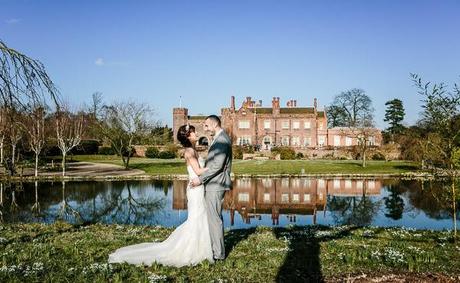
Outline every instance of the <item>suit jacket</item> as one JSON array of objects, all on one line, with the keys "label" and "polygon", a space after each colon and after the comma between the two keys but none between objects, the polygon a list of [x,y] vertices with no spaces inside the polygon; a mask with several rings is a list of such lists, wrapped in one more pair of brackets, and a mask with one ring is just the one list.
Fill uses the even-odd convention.
[{"label": "suit jacket", "polygon": [[232,164],[232,146],[230,138],[225,131],[222,131],[215,139],[209,149],[205,165],[209,169],[199,177],[200,181],[204,184],[206,191],[215,191],[230,190],[232,187],[232,183],[230,175]]}]

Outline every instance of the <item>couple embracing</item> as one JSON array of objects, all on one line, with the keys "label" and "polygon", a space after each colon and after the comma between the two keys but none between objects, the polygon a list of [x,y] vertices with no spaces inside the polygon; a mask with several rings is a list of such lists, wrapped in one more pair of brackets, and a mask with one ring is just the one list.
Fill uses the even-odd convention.
[{"label": "couple embracing", "polygon": [[198,140],[193,125],[184,125],[179,128],[177,134],[177,139],[185,148],[184,155],[187,167],[189,183],[186,190],[188,215],[187,220],[175,229],[165,241],[158,243],[142,243],[121,248],[109,255],[109,263],[122,262],[141,265],[151,265],[155,263],[179,267],[189,265],[194,265],[204,260],[212,262],[225,259],[224,234],[222,212],[222,208],[225,191],[230,190],[232,185],[230,176],[232,161],[232,148],[230,138],[222,128],[220,118],[215,115],[211,115],[206,118],[204,125],[204,130],[215,135],[210,145],[206,161],[200,158],[194,146]]}]

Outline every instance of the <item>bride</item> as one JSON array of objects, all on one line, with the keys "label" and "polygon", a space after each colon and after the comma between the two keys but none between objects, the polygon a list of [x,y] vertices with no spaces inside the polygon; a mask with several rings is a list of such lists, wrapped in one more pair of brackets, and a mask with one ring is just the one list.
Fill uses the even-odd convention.
[{"label": "bride", "polygon": [[[175,229],[167,239],[162,242],[156,243],[144,243],[123,247],[109,255],[109,263],[118,263],[125,262],[138,265],[151,265],[156,262],[165,265],[179,267],[187,265],[194,265],[206,259],[210,262],[214,262],[204,196],[204,186],[191,187],[189,183],[186,190],[188,213],[187,220]],[[194,127],[190,125],[184,125],[179,128],[177,135],[178,139],[185,149],[185,158],[187,165],[189,181],[207,170],[207,168],[202,168],[201,160],[194,148],[197,138]]]}]

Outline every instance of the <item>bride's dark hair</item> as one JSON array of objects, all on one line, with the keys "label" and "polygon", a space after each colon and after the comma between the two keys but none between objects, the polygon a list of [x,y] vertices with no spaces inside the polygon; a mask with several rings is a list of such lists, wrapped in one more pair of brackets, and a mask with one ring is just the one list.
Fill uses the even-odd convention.
[{"label": "bride's dark hair", "polygon": [[195,127],[191,125],[182,125],[178,130],[177,135],[177,139],[181,144],[184,147],[194,147],[188,138],[190,135],[190,133],[195,132]]}]

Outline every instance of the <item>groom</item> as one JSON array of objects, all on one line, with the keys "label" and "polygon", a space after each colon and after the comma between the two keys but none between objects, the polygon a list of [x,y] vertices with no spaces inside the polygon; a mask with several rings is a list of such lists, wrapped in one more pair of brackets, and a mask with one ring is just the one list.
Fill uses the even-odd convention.
[{"label": "groom", "polygon": [[219,117],[215,115],[211,115],[206,118],[204,125],[204,130],[210,132],[214,137],[209,148],[205,166],[208,170],[198,177],[192,179],[192,186],[197,186],[204,183],[205,191],[205,198],[207,207],[207,211],[213,254],[215,260],[225,260],[224,234],[222,214],[222,207],[225,191],[230,190],[232,186],[230,174],[232,163],[232,146],[230,138],[227,134],[221,127],[221,122]]}]

